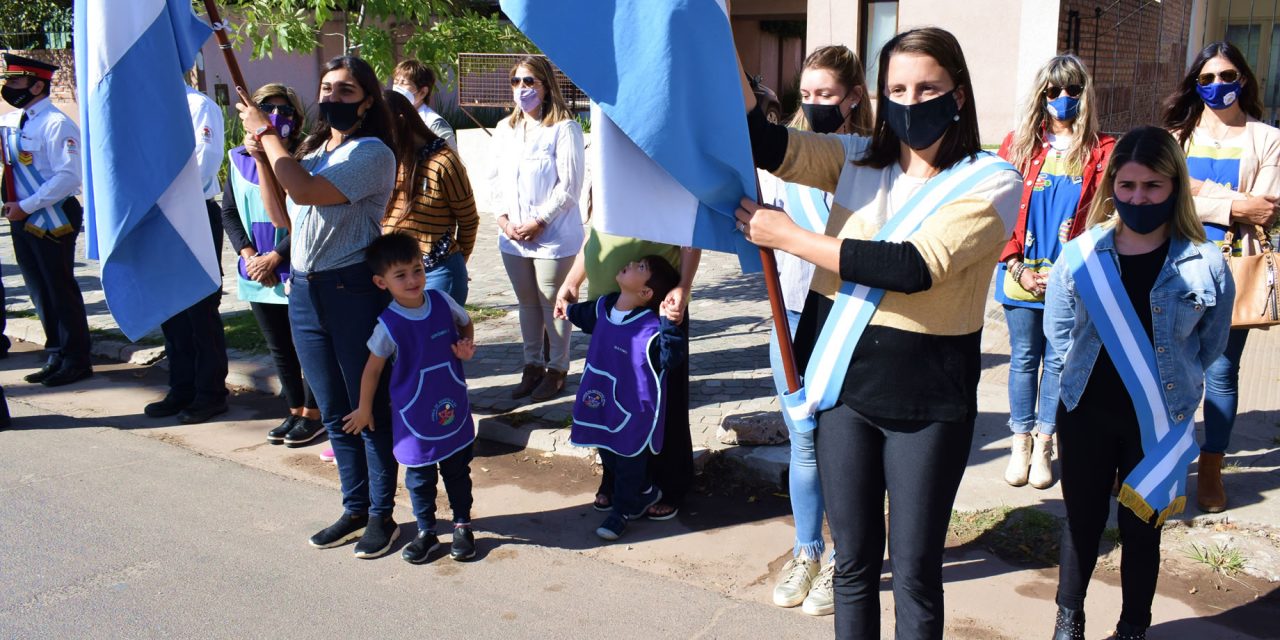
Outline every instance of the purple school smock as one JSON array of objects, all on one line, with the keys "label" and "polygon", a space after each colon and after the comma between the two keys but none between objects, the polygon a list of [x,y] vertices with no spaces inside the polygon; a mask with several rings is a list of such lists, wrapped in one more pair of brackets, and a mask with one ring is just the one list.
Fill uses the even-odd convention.
[{"label": "purple school smock", "polygon": [[570,440],[573,445],[606,449],[624,457],[635,457],[647,447],[654,453],[661,452],[666,405],[665,372],[659,373],[656,364],[650,361],[650,348],[660,336],[661,322],[657,314],[646,309],[617,324],[609,319],[604,296],[596,301],[597,318],[574,408]]},{"label": "purple school smock", "polygon": [[380,315],[379,319],[396,345],[396,352],[392,365],[389,390],[393,409],[392,425],[395,457],[400,464],[411,467],[435,464],[471,444],[475,438],[475,429],[469,406],[466,383],[460,360],[452,353],[452,346],[459,338],[448,303],[439,291],[427,290],[426,295],[432,311],[424,319],[412,320],[389,308]]}]

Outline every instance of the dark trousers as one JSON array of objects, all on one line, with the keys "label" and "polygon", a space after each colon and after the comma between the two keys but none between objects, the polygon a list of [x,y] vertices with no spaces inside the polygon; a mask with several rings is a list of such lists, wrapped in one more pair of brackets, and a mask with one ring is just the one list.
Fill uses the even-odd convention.
[{"label": "dark trousers", "polygon": [[74,275],[75,247],[83,219],[83,212],[77,201],[69,198],[64,207],[70,223],[75,230],[60,237],[49,234],[37,236],[25,230],[25,221],[10,224],[16,260],[46,336],[45,349],[50,363],[64,362],[65,366],[86,367],[90,365],[90,337],[82,294]]},{"label": "dark trousers", "polygon": [[[225,334],[219,309],[222,293],[220,289],[160,324],[165,341],[165,353],[169,363],[169,395],[179,400],[199,405],[223,403],[227,396],[226,381],[228,370]],[[220,259],[223,237],[220,210],[211,198],[206,203],[216,256]]]},{"label": "dark trousers", "polygon": [[[11,342],[6,333],[7,327],[7,313],[0,307],[0,354],[7,355],[11,346]],[[2,278],[3,274],[0,271],[0,305],[4,305],[6,298],[6,293]]]},{"label": "dark trousers", "polygon": [[[1083,402],[1069,413],[1060,402],[1057,417],[1062,494],[1067,515],[1060,555],[1060,576],[1056,599],[1060,606],[1083,610],[1089,580],[1097,562],[1100,540],[1106,525],[1112,499],[1111,490],[1117,475],[1123,480],[1142,459],[1141,438],[1136,416],[1131,405],[1125,408],[1088,406]],[[1149,626],[1159,570],[1161,528],[1143,521],[1131,510],[1117,503],[1117,518],[1121,543],[1122,621],[1143,628]]]},{"label": "dark trousers", "polygon": [[842,404],[818,415],[816,438],[817,463],[828,517],[836,549],[834,584],[836,637],[843,639],[880,639],[879,589],[886,538],[884,507],[886,490],[889,496],[888,537],[895,603],[897,639],[942,639],[944,613],[942,579],[942,563],[946,534],[954,499],[966,466],[974,427],[972,419],[961,423],[933,423],[869,418]]},{"label": "dark trousers", "polygon": [[[677,508],[682,506],[692,484],[694,473],[689,415],[689,366],[687,357],[684,363],[668,372],[666,391],[668,395],[664,425],[664,438],[661,453],[647,456],[649,477],[663,492],[662,502]],[[606,465],[597,493],[612,496],[616,484],[611,472]],[[687,346],[689,337],[689,319],[687,309],[681,327]]]},{"label": "dark trousers", "polygon": [[295,271],[291,278],[289,315],[294,343],[303,372],[314,394],[335,455],[343,494],[343,506],[346,513],[386,518],[392,514],[397,483],[398,462],[394,459],[387,368],[378,386],[373,405],[374,428],[353,436],[342,431],[343,418],[359,405],[361,377],[369,356],[367,342],[380,314],[390,302],[390,294],[374,285],[370,269],[361,262],[341,269],[307,274]]},{"label": "dark trousers", "polygon": [[442,476],[449,501],[454,523],[470,523],[473,502],[472,483],[469,465],[473,458],[473,445],[468,446],[435,464],[416,467],[406,467],[405,484],[411,499],[412,508],[420,531],[433,531],[436,525],[437,480]]},{"label": "dark trousers", "polygon": [[612,510],[614,514],[631,519],[641,517],[649,499],[642,495],[645,491],[650,490],[649,471],[652,455],[647,449],[635,456],[628,457],[603,449],[598,449],[605,470],[613,479],[612,494]]},{"label": "dark trousers", "polygon": [[293,341],[288,308],[287,304],[261,303],[253,302],[250,306],[274,361],[285,398],[290,409],[301,408],[316,409],[318,406],[309,386],[303,377],[302,370]]}]

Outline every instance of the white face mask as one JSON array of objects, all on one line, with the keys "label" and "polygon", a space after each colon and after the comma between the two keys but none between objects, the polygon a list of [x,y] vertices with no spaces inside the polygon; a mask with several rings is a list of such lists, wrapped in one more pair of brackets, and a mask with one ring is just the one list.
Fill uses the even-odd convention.
[{"label": "white face mask", "polygon": [[402,85],[395,85],[392,90],[403,96],[416,106],[417,102],[416,96],[414,94],[410,89]]}]

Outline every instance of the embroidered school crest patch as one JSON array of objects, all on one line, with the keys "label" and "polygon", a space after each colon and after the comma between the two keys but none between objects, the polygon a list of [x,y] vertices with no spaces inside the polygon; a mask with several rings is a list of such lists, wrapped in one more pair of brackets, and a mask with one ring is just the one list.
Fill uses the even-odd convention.
[{"label": "embroidered school crest patch", "polygon": [[593,409],[600,409],[605,403],[605,399],[603,394],[597,390],[589,390],[583,397],[583,402],[586,407]]},{"label": "embroidered school crest patch", "polygon": [[436,403],[431,414],[432,420],[437,424],[441,426],[449,426],[456,418],[456,404],[452,399],[446,398]]}]

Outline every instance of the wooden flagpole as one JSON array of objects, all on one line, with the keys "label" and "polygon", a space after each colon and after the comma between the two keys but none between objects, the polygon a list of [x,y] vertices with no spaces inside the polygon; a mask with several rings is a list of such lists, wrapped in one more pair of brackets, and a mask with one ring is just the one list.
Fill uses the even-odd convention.
[{"label": "wooden flagpole", "polygon": [[[204,6],[235,88],[243,88],[247,94],[251,90],[246,84],[227,33],[227,26],[222,20],[215,0],[204,0]],[[275,226],[288,228],[288,217],[284,202],[284,194],[268,162],[258,162],[259,179],[261,190],[264,195],[264,203],[273,222],[283,220],[285,224]],[[245,103],[248,108],[257,108],[256,105]]]},{"label": "wooden flagpole", "polygon": [[[800,380],[797,369],[785,305],[782,297],[780,280],[775,253],[772,249],[760,248],[764,279],[772,313],[775,332],[783,365],[788,392],[796,392],[800,387]],[[762,196],[758,175],[756,182],[757,192],[757,202],[761,204]]]}]

